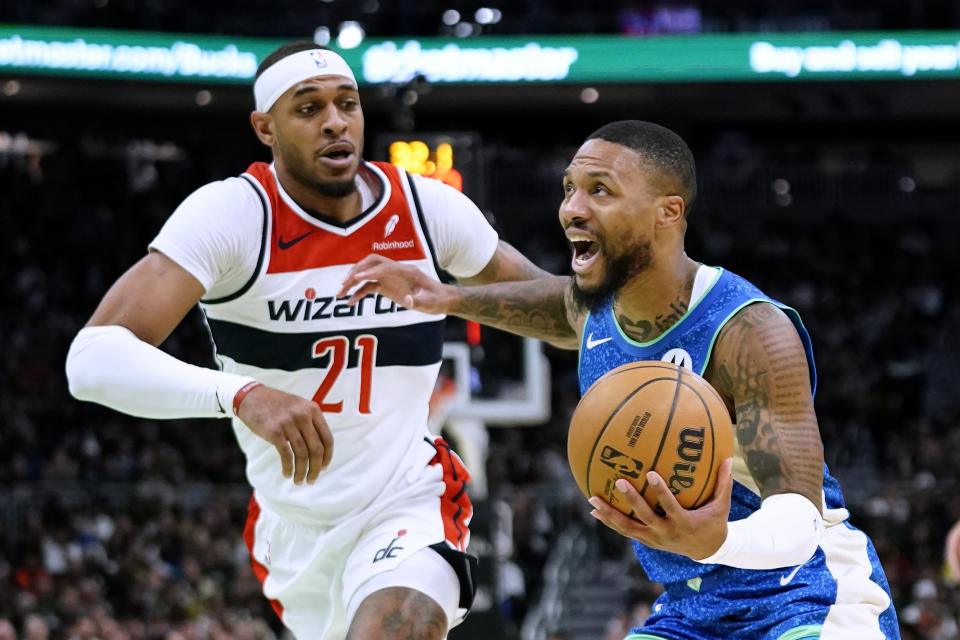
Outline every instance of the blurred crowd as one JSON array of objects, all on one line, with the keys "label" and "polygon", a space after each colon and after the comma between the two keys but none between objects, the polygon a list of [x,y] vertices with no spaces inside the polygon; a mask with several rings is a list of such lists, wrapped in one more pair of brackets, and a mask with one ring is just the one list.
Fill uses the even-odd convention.
[{"label": "blurred crowd", "polygon": [[888,0],[814,0],[781,2],[776,5],[746,0],[713,4],[696,0],[609,0],[603,3],[568,0],[512,0],[505,2],[470,0],[321,0],[307,3],[279,0],[272,2],[209,0],[200,6],[187,0],[148,2],[133,0],[48,0],[42,3],[17,2],[0,4],[0,22],[199,33],[287,37],[323,25],[335,32],[342,21],[357,21],[369,36],[454,36],[522,34],[620,33],[628,35],[746,31],[808,31],[886,29],[955,29],[960,27],[960,7],[944,0],[917,0],[907,3]]},{"label": "blurred crowd", "polygon": [[[62,370],[67,346],[111,281],[139,257],[168,214],[187,193],[208,180],[237,174],[246,167],[219,131],[196,128],[148,144],[103,131],[39,130],[45,144],[22,144],[0,155],[0,403],[0,639],[202,640],[279,638],[282,633],[252,574],[242,536],[247,497],[241,456],[226,421],[141,421],[69,398]],[[856,523],[871,534],[885,565],[907,639],[944,640],[957,637],[960,590],[942,576],[942,542],[948,526],[960,516],[956,458],[960,449],[960,299],[957,292],[960,171],[937,183],[901,151],[876,157],[853,146],[838,150],[842,161],[824,165],[825,139],[760,144],[739,133],[693,131],[689,137],[700,162],[701,196],[691,215],[687,249],[693,258],[732,269],[800,312],[812,334],[820,377],[816,403],[829,464],[843,486]],[[541,575],[559,534],[571,522],[585,522],[586,505],[571,486],[565,455],[565,425],[577,398],[575,355],[548,349],[554,372],[553,415],[544,427],[494,428],[487,468],[495,530],[502,533],[493,606],[518,629],[542,591]],[[561,171],[577,140],[534,149],[493,133],[485,137],[488,198],[503,235],[545,268],[564,273],[568,257],[554,217]],[[656,591],[635,568],[624,540],[607,538],[601,546],[603,565],[632,579],[621,608],[606,621],[609,639],[645,617]],[[210,366],[210,344],[198,316],[192,314],[163,346],[176,357]],[[486,333],[479,379],[496,388],[499,373],[517,365],[509,343]]]}]

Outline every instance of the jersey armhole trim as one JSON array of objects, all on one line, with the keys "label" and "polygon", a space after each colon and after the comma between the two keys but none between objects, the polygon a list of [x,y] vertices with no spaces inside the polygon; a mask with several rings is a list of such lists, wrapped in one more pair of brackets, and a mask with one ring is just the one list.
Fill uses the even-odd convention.
[{"label": "jersey armhole trim", "polygon": [[248,291],[252,286],[259,276],[264,262],[266,252],[269,216],[267,203],[259,188],[254,184],[254,180],[246,174],[239,176],[248,183],[255,193],[260,201],[263,215],[263,221],[260,246],[257,262],[253,273],[246,283],[234,293],[214,299],[201,299],[200,302],[207,305],[225,303],[236,299]]},{"label": "jersey armhole trim", "polygon": [[805,341],[797,325],[805,328],[796,311],[791,307],[779,303],[769,298],[751,298],[734,309],[719,326],[710,341],[701,370],[697,373],[702,376],[706,369],[711,357],[715,342],[721,330],[733,316],[748,305],[762,302],[770,304],[784,312],[794,327],[802,344],[807,362],[812,395],[815,395],[817,378],[815,366],[812,361],[812,348],[808,343],[809,337]]},{"label": "jersey armhole trim", "polygon": [[418,192],[416,188],[411,174],[402,169],[398,169],[405,175],[411,194],[414,208],[424,237],[426,241],[436,275],[443,282],[447,283],[453,280],[449,274],[440,265],[438,261],[437,253],[428,228],[419,198]]},{"label": "jersey armhole trim", "polygon": [[729,313],[718,326],[711,339],[706,352],[701,369],[697,373],[702,376],[706,370],[710,360],[715,343],[719,334],[729,321],[735,315],[744,308],[749,305],[760,302],[766,302],[770,303],[770,300],[763,298],[751,298],[738,306]]}]

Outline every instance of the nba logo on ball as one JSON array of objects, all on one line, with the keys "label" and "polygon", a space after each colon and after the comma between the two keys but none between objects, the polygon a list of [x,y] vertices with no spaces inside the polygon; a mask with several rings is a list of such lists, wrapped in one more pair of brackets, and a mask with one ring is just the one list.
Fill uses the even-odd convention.
[{"label": "nba logo on ball", "polygon": [[325,68],[329,65],[321,52],[317,50],[311,50],[309,53],[310,56],[314,61],[317,67],[321,69]]},{"label": "nba logo on ball", "polygon": [[687,368],[690,358],[686,351],[675,349],[673,361],[638,361],[625,364],[606,373],[585,392],[571,418],[567,445],[570,467],[578,486],[587,498],[596,494],[629,516],[633,510],[615,489],[617,479],[625,478],[656,511],[660,509],[644,473],[649,470],[657,471],[683,508],[698,508],[712,496],[720,463],[733,453],[733,429],[731,416],[723,400],[709,382]]}]

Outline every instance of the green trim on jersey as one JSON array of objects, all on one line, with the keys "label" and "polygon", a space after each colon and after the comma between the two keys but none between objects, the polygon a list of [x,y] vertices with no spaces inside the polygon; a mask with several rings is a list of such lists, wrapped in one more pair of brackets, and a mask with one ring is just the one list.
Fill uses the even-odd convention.
[{"label": "green trim on jersey", "polygon": [[[719,334],[729,321],[734,316],[747,306],[759,302],[769,302],[769,300],[761,298],[752,298],[736,308],[729,314],[723,320],[718,326],[711,339],[706,351],[706,355],[703,361],[700,371],[697,371],[698,375],[703,375],[712,355],[712,351],[714,347],[717,338]],[[779,308],[779,305],[773,305]]]},{"label": "green trim on jersey", "polygon": [[702,376],[711,357],[715,342],[720,332],[730,319],[747,306],[757,303],[762,302],[768,303],[784,312],[788,317],[792,324],[796,325],[788,312],[792,312],[793,316],[803,328],[803,324],[798,312],[791,307],[779,304],[769,299],[761,298],[754,298],[745,302],[732,311],[723,321],[718,327],[710,341],[702,367],[697,373]]},{"label": "green trim on jersey", "polygon": [[[776,640],[816,640],[820,638],[822,629],[822,625],[803,625],[792,629],[779,636]],[[643,633],[631,634],[625,637],[624,640],[668,640],[660,636]]]},{"label": "green trim on jersey", "polygon": [[805,625],[796,627],[780,635],[776,640],[815,640],[820,638],[822,629],[822,625]]}]

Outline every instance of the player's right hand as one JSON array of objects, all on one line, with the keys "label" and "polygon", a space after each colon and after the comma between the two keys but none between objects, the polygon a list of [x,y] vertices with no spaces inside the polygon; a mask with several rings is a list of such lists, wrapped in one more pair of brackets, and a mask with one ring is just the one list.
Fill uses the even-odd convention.
[{"label": "player's right hand", "polygon": [[444,314],[449,312],[449,308],[457,288],[436,281],[414,266],[397,262],[376,254],[371,254],[355,264],[347,274],[338,297],[346,296],[351,289],[360,285],[350,296],[347,304],[354,305],[364,296],[378,293],[409,309],[414,309],[430,314]]},{"label": "player's right hand", "polygon": [[680,505],[662,477],[656,472],[648,472],[646,476],[653,499],[662,506],[663,516],[656,512],[634,486],[624,478],[617,480],[616,487],[623,495],[633,511],[633,517],[629,517],[598,496],[590,497],[589,502],[594,508],[592,515],[609,527],[624,536],[638,541],[648,547],[687,556],[695,560],[711,556],[719,549],[726,537],[732,490],[732,458],[728,458],[721,463],[713,496],[707,503],[697,508],[687,509]]},{"label": "player's right hand", "polygon": [[254,387],[243,399],[238,410],[238,417],[252,432],[275,446],[281,458],[283,477],[292,478],[295,484],[313,483],[321,471],[329,465],[333,451],[333,438],[319,405],[315,402],[265,386]]}]

